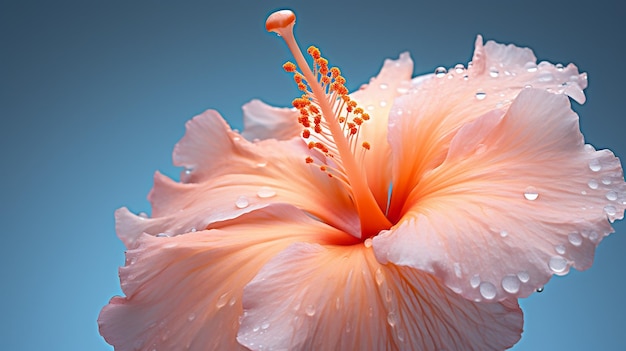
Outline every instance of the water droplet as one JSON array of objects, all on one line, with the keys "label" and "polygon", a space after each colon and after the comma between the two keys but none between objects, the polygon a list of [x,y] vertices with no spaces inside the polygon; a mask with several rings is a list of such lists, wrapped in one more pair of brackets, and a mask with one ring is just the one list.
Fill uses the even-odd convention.
[{"label": "water droplet", "polygon": [[375,109],[376,108],[372,105],[369,105],[365,108],[367,108],[367,110],[371,111]]},{"label": "water droplet", "polygon": [[467,75],[463,75],[463,79],[466,81],[469,80],[469,76]]},{"label": "water droplet", "polygon": [[562,273],[566,270],[567,266],[567,261],[562,257],[558,256],[554,256],[552,257],[551,257],[548,264],[550,269],[556,273]]},{"label": "water droplet", "polygon": [[457,278],[461,278],[462,276],[462,270],[460,264],[457,262],[456,261],[453,265],[454,271]]},{"label": "water droplet", "polygon": [[604,209],[605,213],[610,216],[615,216],[616,212],[616,208],[615,207],[611,205],[608,205],[604,207]]},{"label": "water droplet", "polygon": [[392,311],[388,313],[387,317],[387,321],[390,326],[393,327],[397,324],[398,320],[397,315],[395,314],[396,313]]},{"label": "water droplet", "polygon": [[536,188],[530,186],[525,189],[524,196],[527,200],[532,201],[533,201],[537,199],[539,195]]},{"label": "water droplet", "polygon": [[247,197],[245,196],[239,196],[235,202],[236,207],[240,209],[243,209],[249,206],[249,202]]},{"label": "water droplet", "polygon": [[400,328],[398,328],[396,333],[397,337],[400,342],[404,342],[405,340],[405,333],[404,329]]},{"label": "water droplet", "polygon": [[553,80],[553,74],[548,71],[543,71],[545,72],[540,72],[537,76],[537,80],[541,82],[549,82]]},{"label": "water droplet", "polygon": [[233,306],[236,302],[236,300],[235,296],[232,296],[228,303],[229,306]]},{"label": "water droplet", "polygon": [[508,232],[506,230],[502,230],[501,232],[500,230],[500,235],[503,239],[504,238],[508,236]]},{"label": "water droplet", "polygon": [[492,67],[491,69],[490,67],[489,73],[491,77],[495,78],[499,76],[499,71],[496,69]]},{"label": "water droplet", "polygon": [[605,185],[610,185],[612,181],[610,181],[612,180],[606,177],[604,177],[601,182]]},{"label": "water droplet", "polygon": [[527,62],[524,67],[525,67],[528,72],[536,72],[538,68],[535,62]]},{"label": "water droplet", "polygon": [[598,159],[592,159],[589,163],[589,167],[591,171],[596,172],[600,171],[602,167]]},{"label": "water droplet", "polygon": [[599,234],[596,232],[594,231],[589,234],[589,240],[593,242],[597,241],[599,237]]},{"label": "water droplet", "polygon": [[514,294],[518,292],[520,287],[520,281],[516,275],[508,275],[503,278],[501,283],[502,287],[505,291],[509,293]]},{"label": "water droplet", "polygon": [[475,98],[478,100],[484,100],[486,97],[486,93],[484,91],[480,90],[475,93]]},{"label": "water droplet", "polygon": [[599,185],[597,181],[594,179],[592,179],[588,181],[588,184],[589,188],[593,189],[597,189]]},{"label": "water droplet", "polygon": [[388,288],[386,291],[385,296],[385,298],[387,302],[391,302],[393,298],[393,294],[392,290]]},{"label": "water droplet", "polygon": [[236,136],[233,136],[232,140],[236,142],[240,141],[241,139],[238,135],[234,135]]},{"label": "water droplet", "polygon": [[140,212],[138,215],[138,217],[140,217],[142,219],[146,219],[148,218],[148,214],[144,212]]},{"label": "water droplet", "polygon": [[564,68],[563,64],[559,63],[557,63],[556,66],[555,66],[558,71],[563,71]]},{"label": "water droplet", "polygon": [[388,85],[384,83],[382,83],[379,85],[380,89],[384,90],[388,89]]},{"label": "water droplet", "polygon": [[606,197],[608,200],[613,201],[617,200],[617,194],[616,192],[611,190],[612,191],[607,192]]},{"label": "water droplet", "polygon": [[335,304],[336,311],[337,309],[338,311],[341,307],[341,301],[340,297],[336,297]]},{"label": "water droplet", "polygon": [[409,89],[405,87],[399,87],[395,90],[400,94],[405,94],[407,93]]},{"label": "water droplet", "polygon": [[456,73],[460,74],[464,72],[465,68],[463,64],[460,63],[456,65],[455,66],[454,68]]},{"label": "water droplet", "polygon": [[482,282],[480,285],[480,293],[483,297],[484,298],[488,300],[495,298],[497,291],[496,287],[491,283],[489,282]]},{"label": "water droplet", "polygon": [[367,248],[370,248],[372,245],[372,240],[371,238],[367,238],[364,242],[364,246]]},{"label": "water droplet", "polygon": [[258,162],[256,165],[257,167],[262,168],[267,166],[267,162],[265,161],[261,161],[263,162]]},{"label": "water droplet", "polygon": [[471,287],[473,288],[477,288],[480,284],[480,276],[477,274],[475,274],[475,275],[471,277],[470,282]]},{"label": "water droplet", "polygon": [[264,186],[257,192],[257,196],[260,198],[270,198],[276,195],[276,193],[273,189]]},{"label": "water droplet", "polygon": [[579,233],[575,232],[573,233],[568,234],[568,240],[572,245],[576,246],[580,246],[582,243],[582,237]]},{"label": "water droplet", "polygon": [[377,285],[381,286],[384,280],[384,276],[381,269],[379,268],[377,268],[375,272],[375,278]]},{"label": "water droplet", "polygon": [[540,293],[544,291],[544,287],[539,287],[541,288],[537,288],[536,291],[536,292]]},{"label": "water droplet", "polygon": [[228,300],[228,293],[223,293],[218,299],[216,305],[217,308],[219,309],[225,306]]},{"label": "water droplet", "polygon": [[307,315],[311,317],[315,315],[316,311],[315,306],[311,304],[308,304],[305,308],[305,312]]},{"label": "water droplet", "polygon": [[565,246],[562,244],[560,244],[555,246],[555,250],[558,254],[562,255],[565,254],[566,250]]},{"label": "water droplet", "polygon": [[445,76],[447,72],[446,68],[441,66],[435,69],[435,75],[437,78],[441,78]]},{"label": "water droplet", "polygon": [[261,324],[260,328],[263,330],[265,330],[269,328],[270,324],[270,322],[269,321],[265,321]]},{"label": "water droplet", "polygon": [[387,105],[387,101],[385,100],[381,100],[379,103],[380,107],[386,107]]},{"label": "water droplet", "polygon": [[192,314],[189,314],[187,319],[188,319],[189,322],[193,321],[193,319],[194,321],[196,317],[195,313],[190,313]]},{"label": "water droplet", "polygon": [[188,183],[190,182],[193,170],[192,168],[185,168],[182,173],[180,177],[182,178],[180,179],[182,183]]},{"label": "water droplet", "polygon": [[517,275],[518,279],[523,283],[525,283],[529,281],[530,277],[528,272],[524,271],[521,271],[517,273]]},{"label": "water droplet", "polygon": [[158,237],[169,237],[171,236],[167,233],[159,233],[155,236]]},{"label": "water droplet", "polygon": [[346,322],[345,331],[346,333],[350,333],[352,329],[352,325],[350,321],[348,321]]}]

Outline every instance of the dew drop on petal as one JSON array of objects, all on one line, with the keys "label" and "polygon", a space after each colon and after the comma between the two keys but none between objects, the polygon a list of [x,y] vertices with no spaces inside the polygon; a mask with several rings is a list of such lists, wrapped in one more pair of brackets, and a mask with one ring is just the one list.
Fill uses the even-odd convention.
[{"label": "dew drop on petal", "polygon": [[602,168],[600,162],[596,159],[592,159],[589,163],[589,167],[591,171],[596,172],[600,171]]},{"label": "dew drop on petal", "polygon": [[454,271],[457,278],[461,278],[462,276],[462,270],[460,264],[457,262],[456,261],[453,265]]},{"label": "dew drop on petal", "polygon": [[504,238],[508,236],[508,232],[506,230],[502,230],[501,232],[500,230],[500,235],[503,239]]},{"label": "dew drop on petal", "polygon": [[589,240],[593,242],[597,241],[599,237],[599,234],[596,232],[594,231],[589,234]]},{"label": "dew drop on petal", "polygon": [[387,101],[385,100],[381,100],[379,103],[380,107],[386,107],[387,105]]},{"label": "dew drop on petal", "polygon": [[398,320],[397,315],[395,314],[396,313],[392,311],[388,313],[387,317],[387,321],[390,326],[393,327],[397,324]]},{"label": "dew drop on petal", "polygon": [[384,280],[384,276],[381,269],[379,268],[377,268],[375,272],[375,278],[377,285],[381,286]]},{"label": "dew drop on petal", "polygon": [[267,162],[265,161],[261,161],[263,162],[259,162],[255,165],[259,168],[262,168],[267,166]]},{"label": "dew drop on petal", "polygon": [[558,256],[554,256],[552,257],[551,257],[548,264],[550,269],[556,273],[561,273],[565,271],[567,267],[567,261],[562,257]]},{"label": "dew drop on petal", "polygon": [[488,300],[495,298],[497,292],[496,288],[492,283],[488,282],[482,282],[480,285],[480,293],[483,297],[484,298]]},{"label": "dew drop on petal", "polygon": [[527,62],[524,67],[525,67],[528,72],[536,72],[538,68],[537,69],[537,64],[534,62]]},{"label": "dew drop on petal", "polygon": [[530,278],[529,273],[525,271],[520,271],[522,272],[518,272],[517,275],[518,279],[523,283],[524,283],[528,282]]},{"label": "dew drop on petal", "polygon": [[478,100],[484,100],[486,97],[486,93],[484,91],[480,90],[475,93],[475,98]]},{"label": "dew drop on petal", "polygon": [[188,319],[189,322],[193,321],[193,319],[194,321],[196,317],[195,313],[190,313],[192,314],[189,314],[187,319]]},{"label": "dew drop on petal", "polygon": [[370,248],[372,245],[372,240],[371,238],[367,238],[364,242],[364,246],[367,248]]},{"label": "dew drop on petal", "polygon": [[499,71],[496,69],[492,67],[489,71],[490,76],[494,78],[498,77],[499,75]]},{"label": "dew drop on petal", "polygon": [[400,342],[404,342],[406,337],[404,329],[400,328],[398,328],[396,333],[397,337]]},{"label": "dew drop on petal", "polygon": [[540,293],[544,291],[544,287],[539,287],[541,288],[537,288],[536,291],[536,292]]},{"label": "dew drop on petal", "polygon": [[261,329],[264,330],[268,329],[270,325],[270,322],[268,321],[264,321],[260,326]]},{"label": "dew drop on petal", "polygon": [[560,244],[555,246],[555,251],[559,254],[561,255],[565,254],[566,250],[564,245],[562,244]]},{"label": "dew drop on petal", "polygon": [[240,209],[243,209],[249,206],[249,202],[247,197],[245,196],[239,196],[235,202],[235,206]]},{"label": "dew drop on petal", "polygon": [[473,288],[477,288],[479,286],[480,282],[480,276],[477,274],[475,274],[475,275],[471,277],[470,282],[471,287]]},{"label": "dew drop on petal", "polygon": [[609,191],[608,193],[607,191],[606,197],[608,200],[613,201],[617,200],[617,193],[614,191]]},{"label": "dew drop on petal", "polygon": [[223,293],[218,299],[216,305],[217,308],[220,309],[226,305],[228,301],[228,293]]},{"label": "dew drop on petal", "polygon": [[446,68],[441,66],[435,69],[435,75],[437,78],[441,78],[445,76],[447,72]]},{"label": "dew drop on petal", "polygon": [[608,205],[604,207],[604,209],[605,213],[610,216],[615,216],[616,212],[617,211],[615,207],[611,205]]},{"label": "dew drop on petal", "polygon": [[514,294],[518,292],[520,287],[520,281],[516,275],[508,275],[503,278],[501,283],[504,290],[509,293]]},{"label": "dew drop on petal", "polygon": [[454,68],[456,73],[460,74],[464,72],[465,68],[463,64],[460,63],[456,65],[455,66]]},{"label": "dew drop on petal", "polygon": [[563,71],[564,67],[563,65],[564,64],[558,63],[554,66],[556,67],[558,71]]},{"label": "dew drop on petal", "polygon": [[311,317],[315,315],[316,311],[315,306],[311,304],[308,304],[305,308],[305,312],[307,315]]},{"label": "dew drop on petal", "polygon": [[384,90],[388,89],[388,85],[384,83],[381,83],[379,86],[381,90]]},{"label": "dew drop on petal", "polygon": [[612,183],[611,179],[610,179],[607,177],[606,177],[602,179],[602,183],[606,185],[610,185]]},{"label": "dew drop on petal", "polygon": [[592,179],[588,181],[588,184],[589,188],[594,189],[594,190],[598,188],[599,184],[598,183],[595,179]]},{"label": "dew drop on petal", "polygon": [[531,186],[530,186],[525,189],[524,196],[527,200],[532,201],[536,200],[537,199],[539,195],[536,188]]},{"label": "dew drop on petal", "polygon": [[185,168],[181,175],[181,182],[184,183],[189,183],[193,170],[192,168]]},{"label": "dew drop on petal", "polygon": [[568,234],[568,240],[572,245],[576,246],[580,246],[582,243],[582,237],[579,233],[575,232]]},{"label": "dew drop on petal", "polygon": [[169,237],[171,236],[167,233],[166,233],[162,232],[164,233],[159,233],[155,236],[158,237]]},{"label": "dew drop on petal", "polygon": [[260,198],[270,198],[276,195],[276,192],[272,189],[268,187],[264,186],[257,192],[257,196]]}]

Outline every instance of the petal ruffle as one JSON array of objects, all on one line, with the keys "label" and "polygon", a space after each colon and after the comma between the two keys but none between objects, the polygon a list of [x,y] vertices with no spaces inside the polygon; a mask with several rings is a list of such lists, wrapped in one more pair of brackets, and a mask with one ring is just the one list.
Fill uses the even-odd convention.
[{"label": "petal ruffle", "polygon": [[285,205],[269,205],[266,209],[246,214],[228,222],[222,229],[207,230],[174,237],[157,237],[145,235],[138,239],[136,247],[127,251],[127,265],[120,269],[121,286],[126,297],[114,297],[108,305],[104,307],[98,319],[101,333],[118,351],[151,349],[168,350],[232,350],[245,349],[236,342],[236,334],[239,327],[239,318],[242,313],[242,289],[266,262],[289,245],[299,241],[322,242],[334,242],[340,237],[350,239],[349,236],[312,219],[295,208]]},{"label": "petal ruffle", "polygon": [[608,220],[622,219],[626,203],[626,186],[619,160],[608,150],[597,151],[589,145],[585,145],[578,124],[578,116],[571,110],[568,98],[536,89],[524,89],[506,112],[493,111],[462,127],[451,142],[445,161],[435,169],[426,173],[408,197],[402,219],[395,228],[373,239],[374,249],[379,260],[421,269],[437,275],[452,289],[473,300],[500,300],[506,298],[527,296],[547,282],[553,274],[566,275],[571,265],[580,270],[590,267],[596,247],[602,238],[613,231]]},{"label": "petal ruffle", "polygon": [[[188,228],[204,229],[214,222],[235,217],[272,203],[285,203],[293,205],[330,224],[351,233],[359,233],[359,223],[355,212],[348,210],[354,207],[348,193],[340,182],[331,179],[323,172],[304,162],[307,156],[316,157],[299,138],[283,141],[271,139],[251,143],[232,131],[217,112],[210,110],[188,122],[186,134],[176,146],[174,153],[174,164],[185,167],[181,175],[182,183],[175,182],[159,174],[155,175],[155,184],[149,196],[152,206],[152,218],[145,221],[163,224],[152,226],[156,233],[165,232],[174,235],[188,232]],[[120,237],[138,235],[119,233]],[[119,225],[123,233],[125,226]]]},{"label": "petal ruffle", "polygon": [[459,296],[445,287],[431,275],[411,268],[379,264],[370,250],[362,245],[346,246],[324,246],[316,244],[295,243],[271,260],[245,288],[243,297],[244,315],[238,336],[240,342],[252,350],[445,350],[501,350],[511,346],[519,340],[523,322],[522,313],[514,300],[500,303],[474,303]]},{"label": "petal ruffle", "polygon": [[243,113],[244,129],[242,133],[243,137],[250,141],[269,139],[286,140],[300,135],[302,128],[298,122],[298,118],[300,114],[298,110],[291,108],[279,108],[270,106],[259,100],[254,99],[242,107]]},{"label": "petal ruffle", "polygon": [[523,88],[528,86],[553,92],[566,94],[584,103],[584,96],[582,89],[586,87],[586,74],[579,74],[573,63],[566,66],[554,65],[544,62],[537,64],[535,57],[530,49],[500,44],[490,41],[484,47],[480,35],[477,39],[473,62],[470,68],[457,67],[445,73],[440,73],[411,89],[409,93],[398,98],[390,113],[388,139],[392,149],[393,179],[393,195],[389,215],[392,220],[398,220],[402,205],[409,194],[419,181],[424,173],[438,166],[445,159],[450,142],[460,127],[495,109],[507,110],[511,103]]}]

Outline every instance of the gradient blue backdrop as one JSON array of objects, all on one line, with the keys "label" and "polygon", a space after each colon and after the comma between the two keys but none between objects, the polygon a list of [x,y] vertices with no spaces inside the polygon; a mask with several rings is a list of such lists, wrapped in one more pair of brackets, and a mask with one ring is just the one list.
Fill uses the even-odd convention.
[{"label": "gradient blue backdrop", "polygon": [[[0,256],[2,270],[0,350],[112,350],[97,333],[96,317],[111,296],[120,293],[117,269],[124,261],[122,243],[115,237],[113,211],[124,205],[135,211],[150,211],[146,198],[156,169],[177,178],[178,170],[171,165],[171,150],[183,133],[185,121],[208,108],[218,109],[234,127],[242,128],[240,106],[254,97],[276,105],[287,105],[297,93],[290,76],[282,72],[281,65],[289,56],[282,41],[264,31],[265,16],[276,8],[291,7],[298,13],[297,32],[302,45],[317,44],[333,64],[340,66],[353,89],[376,74],[383,60],[408,50],[414,57],[416,72],[429,73],[438,65],[450,66],[470,59],[475,35],[532,47],[539,59],[576,64],[589,74],[588,104],[576,107],[587,140],[599,148],[611,148],[619,156],[626,157],[624,106],[626,7],[622,1],[513,1],[429,2],[386,0],[375,3],[319,1],[233,1],[216,3],[209,1],[19,1],[0,1],[0,143],[3,154],[0,187],[2,241]],[[626,225],[616,222],[616,233],[601,243],[592,269],[553,279],[543,292],[522,301],[526,319],[524,336],[514,350],[624,350],[625,303]]]}]

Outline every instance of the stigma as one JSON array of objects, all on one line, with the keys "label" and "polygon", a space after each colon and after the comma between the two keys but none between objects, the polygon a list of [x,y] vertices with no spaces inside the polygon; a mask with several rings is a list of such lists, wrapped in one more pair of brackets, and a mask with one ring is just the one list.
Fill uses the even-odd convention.
[{"label": "stigma", "polygon": [[277,34],[284,40],[295,59],[295,63],[288,62],[283,65],[284,70],[293,74],[294,80],[302,95],[292,101],[292,105],[300,112],[297,122],[303,127],[301,135],[311,150],[320,154],[322,162],[318,165],[311,156],[307,156],[303,162],[316,166],[330,177],[342,182],[352,196],[361,224],[360,237],[364,240],[391,226],[383,211],[378,205],[367,183],[367,179],[363,167],[364,154],[374,147],[368,141],[361,141],[359,137],[361,128],[365,128],[370,116],[349,96],[349,92],[345,85],[346,81],[338,67],[330,67],[328,60],[322,57],[320,50],[314,46],[310,46],[307,51],[310,60],[306,59],[294,37],[293,30],[296,20],[295,14],[289,10],[281,10],[271,14],[266,21],[266,29]]}]

